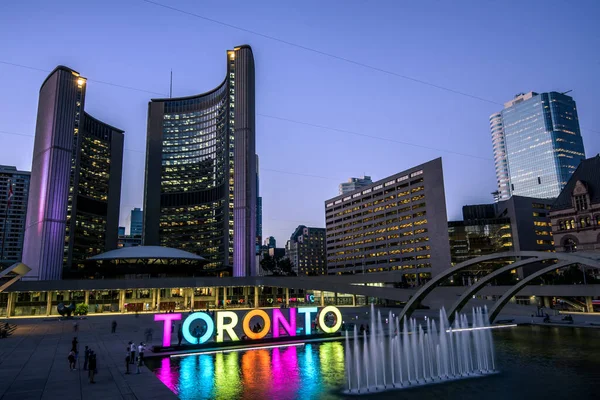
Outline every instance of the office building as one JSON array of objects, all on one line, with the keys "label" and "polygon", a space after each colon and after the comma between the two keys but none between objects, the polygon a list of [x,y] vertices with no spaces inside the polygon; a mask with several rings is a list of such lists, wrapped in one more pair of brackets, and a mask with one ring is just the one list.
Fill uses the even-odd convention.
[{"label": "office building", "polygon": [[358,178],[354,177],[349,178],[347,182],[344,182],[339,185],[339,193],[340,195],[354,191],[372,184],[372,180],[370,176],[363,176]]},{"label": "office building", "polygon": [[119,238],[120,236],[124,236],[126,233],[126,228],[121,226],[119,226],[118,229],[118,234]]},{"label": "office building", "polygon": [[303,225],[299,225],[295,230],[286,245],[286,257],[289,258],[293,266],[293,270],[298,276],[305,275],[323,275],[327,273],[326,252],[325,246],[326,240],[326,228],[321,228],[307,227]]},{"label": "office building", "polygon": [[540,93],[531,92],[519,94],[512,100],[504,104],[504,109],[491,115],[490,124],[498,189],[494,194],[497,201],[505,200],[514,195],[537,198],[556,198],[564,187],[572,174],[585,156],[575,101],[569,96],[558,92]]},{"label": "office building", "polygon": [[450,243],[451,260],[452,266],[476,257],[487,255],[500,252],[513,251],[511,226],[509,218],[492,218],[469,221],[452,221],[448,222],[448,231]]},{"label": "office building", "polygon": [[128,247],[132,247],[141,246],[142,244],[142,236],[140,235],[129,235],[123,234],[122,236],[121,233],[118,237],[118,248]]},{"label": "office building", "polygon": [[70,68],[59,66],[46,79],[40,89],[24,244],[23,262],[33,270],[24,279],[53,280],[62,278],[65,274],[75,277],[83,273],[84,261],[94,255],[116,248],[117,244],[124,136],[122,131],[96,119],[85,112],[86,79]]},{"label": "office building", "polygon": [[143,211],[139,208],[135,208],[131,210],[130,219],[130,230],[129,234],[132,236],[140,236],[141,238],[143,226]]},{"label": "office building", "polygon": [[0,165],[0,233],[1,237],[0,244],[0,265],[11,265],[22,260],[23,241],[25,228],[30,178],[30,172],[22,171],[18,171],[16,167]]},{"label": "office building", "polygon": [[553,204],[550,215],[556,250],[560,252],[589,251],[600,251],[600,154],[592,158],[584,160],[579,166],[559,196]]},{"label": "office building", "polygon": [[266,246],[268,248],[275,248],[276,246],[276,239],[272,236],[268,236],[264,241],[264,246]]},{"label": "office building", "polygon": [[145,245],[158,245],[180,249],[203,256],[207,261],[205,268],[233,273],[234,277],[256,275],[256,200],[255,105],[254,62],[251,47],[244,45],[226,52],[226,77],[217,88],[203,94],[178,98],[154,99],[149,103],[145,184],[143,241]]},{"label": "office building", "polygon": [[[450,255],[443,175],[442,160],[438,158],[381,180],[361,189],[325,201],[327,262],[328,274],[348,274],[397,270],[407,270],[407,279],[415,282],[429,278],[437,272],[450,267]],[[418,275],[414,271],[418,267]]]}]

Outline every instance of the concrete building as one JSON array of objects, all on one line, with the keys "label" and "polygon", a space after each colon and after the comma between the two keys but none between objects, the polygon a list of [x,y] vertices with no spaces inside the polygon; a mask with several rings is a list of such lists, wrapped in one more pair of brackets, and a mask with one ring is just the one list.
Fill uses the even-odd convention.
[{"label": "concrete building", "polygon": [[44,81],[40,90],[24,245],[23,260],[32,270],[24,279],[42,280],[61,279],[66,273],[77,277],[84,267],[84,261],[92,256],[117,247],[117,242],[124,136],[122,131],[92,117],[84,111],[87,81],[78,72],[60,65]]},{"label": "concrete building", "polygon": [[135,208],[131,210],[130,219],[130,230],[129,234],[133,236],[139,236],[141,237],[143,229],[143,211],[139,208]]},{"label": "concrete building", "polygon": [[[349,274],[410,269],[407,279],[415,282],[429,278],[437,272],[450,267],[450,252],[442,164],[442,159],[438,158],[381,180],[361,189],[325,201],[327,262],[328,274]],[[415,273],[414,268],[419,268],[419,275]]]},{"label": "concrete building", "polygon": [[256,253],[258,256],[261,250],[262,238],[262,197],[260,196],[259,183],[260,182],[259,177],[259,158],[256,154],[256,192],[257,196],[256,205]]},{"label": "concrete building", "polygon": [[531,92],[519,94],[512,100],[504,104],[504,109],[491,115],[490,124],[498,189],[494,194],[497,201],[505,200],[514,195],[538,198],[556,198],[564,187],[572,174],[585,156],[585,152],[580,130],[575,101],[569,96],[558,92],[540,93]]},{"label": "concrete building", "polygon": [[0,165],[0,233],[1,237],[0,244],[0,264],[11,265],[16,262],[21,261],[22,257],[23,241],[25,228],[29,189],[30,183],[30,172],[22,171],[18,171],[16,167]]},{"label": "concrete building", "polygon": [[295,230],[286,245],[285,254],[290,260],[293,266],[293,270],[298,276],[307,275],[323,275],[327,273],[326,246],[326,228],[307,227],[301,224]]},{"label": "concrete building", "polygon": [[358,178],[354,177],[349,178],[347,182],[344,182],[339,185],[339,193],[340,195],[354,191],[372,184],[372,180],[370,176],[363,176]]},{"label": "concrete building", "polygon": [[144,208],[144,225],[143,240],[145,245],[157,245],[181,249],[205,257],[208,261],[204,268],[231,273],[236,277],[256,275],[257,189],[255,138],[255,98],[254,61],[251,47],[244,45],[226,52],[226,77],[218,87],[204,94],[178,98],[154,99],[149,103]]},{"label": "concrete building", "polygon": [[579,166],[553,205],[550,215],[556,250],[560,252],[589,251],[600,251],[600,154],[592,158],[584,160]]}]

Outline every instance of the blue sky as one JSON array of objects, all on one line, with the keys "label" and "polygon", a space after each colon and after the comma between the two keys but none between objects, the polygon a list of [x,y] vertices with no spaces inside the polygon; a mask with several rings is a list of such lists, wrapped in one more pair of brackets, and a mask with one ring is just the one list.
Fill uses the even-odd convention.
[{"label": "blue sky", "polygon": [[[25,1],[0,3],[0,131],[34,135],[38,90],[47,73],[1,63],[14,63],[50,71],[58,64],[68,65],[87,78],[167,94],[169,89],[169,71],[173,68],[175,97],[209,91],[224,79],[226,50],[245,43],[252,45],[256,64],[257,151],[261,160],[261,193],[263,197],[263,236],[275,235],[281,247],[298,224],[324,226],[324,200],[337,195],[337,183],[363,173],[379,179],[442,155],[443,159],[448,218],[460,219],[462,205],[489,202],[495,185],[488,117],[503,106],[463,96],[153,5],[141,0]],[[600,2],[594,1],[363,1],[228,1],[156,0],[164,4],[276,38],[501,103],[524,91],[570,91],[577,103],[587,157],[600,152],[600,115],[598,106],[600,58]],[[125,225],[130,208],[142,206],[147,102],[157,95],[89,81],[85,110],[103,121],[126,130],[121,221]],[[0,133],[0,163],[30,170],[33,144],[32,137]],[[367,134],[434,148],[426,149],[274,119],[270,116]],[[479,159],[448,152],[471,154]]]}]

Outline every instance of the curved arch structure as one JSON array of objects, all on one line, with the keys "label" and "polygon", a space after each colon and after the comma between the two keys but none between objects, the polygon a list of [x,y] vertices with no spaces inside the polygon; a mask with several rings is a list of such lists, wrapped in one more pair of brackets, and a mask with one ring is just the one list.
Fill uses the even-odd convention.
[{"label": "curved arch structure", "polygon": [[549,272],[551,272],[557,269],[563,268],[573,264],[579,263],[584,264],[588,267],[600,270],[600,261],[584,258],[582,259],[586,261],[570,261],[564,262],[544,268],[530,275],[509,289],[493,306],[489,313],[489,320],[492,324],[502,309],[510,300],[515,295],[532,281],[541,276]]},{"label": "curved arch structure", "polygon": [[[570,264],[579,263],[591,266],[594,264],[598,264],[597,255],[593,255],[582,253],[556,253],[529,251],[522,251],[518,252],[507,252],[494,254],[480,257],[466,261],[448,269],[435,277],[424,285],[407,303],[399,315],[400,319],[411,316],[414,311],[425,298],[437,287],[447,279],[456,273],[485,261],[497,260],[524,257],[530,258],[526,264],[547,260],[569,261]],[[511,264],[511,269],[515,268],[515,264]]]},{"label": "curved arch structure", "polygon": [[255,148],[255,106],[254,61],[251,47],[244,45],[227,52],[226,77],[215,89],[202,94],[177,98],[154,99],[149,103],[144,209],[149,211],[144,214],[144,245],[178,248],[203,256],[207,259],[206,269],[232,268],[234,276],[256,275],[255,247],[256,243],[257,163]]}]

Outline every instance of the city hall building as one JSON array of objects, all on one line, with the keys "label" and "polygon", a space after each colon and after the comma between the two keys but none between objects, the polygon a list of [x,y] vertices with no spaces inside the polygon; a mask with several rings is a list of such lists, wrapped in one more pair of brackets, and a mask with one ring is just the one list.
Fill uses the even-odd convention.
[{"label": "city hall building", "polygon": [[398,173],[361,188],[325,201],[327,266],[329,274],[350,274],[391,271],[417,268],[422,272],[406,275],[409,281],[415,283],[422,279],[428,279],[438,271],[448,268],[450,264],[450,255],[442,164],[441,157]]},{"label": "city hall building", "polygon": [[160,99],[154,99],[149,103],[148,114],[143,236],[144,245],[171,247],[201,255],[207,259],[204,269],[221,271],[238,276],[257,275],[256,265],[257,159],[255,152],[255,74],[253,53],[249,46],[243,45],[227,51],[226,76],[220,85],[206,93],[187,97]]}]

